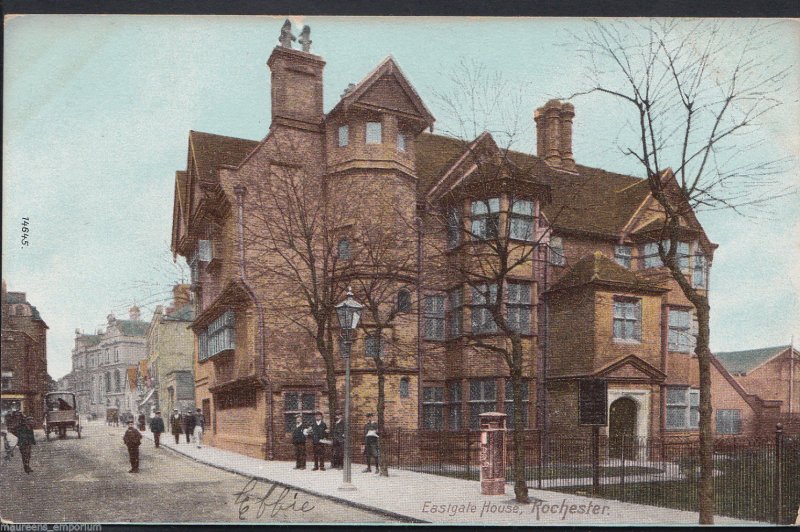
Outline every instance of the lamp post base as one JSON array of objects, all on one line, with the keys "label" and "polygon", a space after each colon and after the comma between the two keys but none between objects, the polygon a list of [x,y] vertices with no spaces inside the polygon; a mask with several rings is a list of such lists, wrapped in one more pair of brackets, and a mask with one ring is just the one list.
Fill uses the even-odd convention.
[{"label": "lamp post base", "polygon": [[338,488],[339,490],[344,491],[356,491],[357,489],[352,483],[348,482],[343,482]]}]

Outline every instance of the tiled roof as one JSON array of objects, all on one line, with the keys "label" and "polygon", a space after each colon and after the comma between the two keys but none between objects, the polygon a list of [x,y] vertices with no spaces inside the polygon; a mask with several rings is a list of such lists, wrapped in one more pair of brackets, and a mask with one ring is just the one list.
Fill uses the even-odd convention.
[{"label": "tiled roof", "polygon": [[[551,187],[552,203],[543,207],[543,213],[556,228],[613,236],[617,235],[648,195],[650,191],[645,180],[581,165],[577,165],[574,173],[551,168],[541,158],[509,150],[508,158],[534,181]],[[416,140],[416,169],[418,177],[418,197],[422,198],[466,150],[468,143],[459,139],[422,132]],[[214,167],[221,164],[237,165],[258,145],[258,141],[248,140],[193,131],[190,136],[201,179],[215,180]]]},{"label": "tiled roof", "polygon": [[193,304],[189,303],[185,305],[169,314],[165,315],[165,320],[182,321],[192,321],[194,318],[194,309]]},{"label": "tiled roof", "polygon": [[123,335],[130,336],[145,336],[149,326],[149,323],[139,320],[116,320],[116,324]]},{"label": "tiled roof", "polygon": [[728,352],[713,353],[714,355],[729,372],[734,375],[747,373],[790,348],[789,345],[780,346],[749,350]]},{"label": "tiled roof", "polygon": [[102,340],[102,336],[98,335],[82,334],[80,338],[86,346],[94,346],[99,344]]},{"label": "tiled roof", "polygon": [[550,291],[562,290],[584,285],[595,282],[626,286],[634,290],[657,291],[666,290],[649,278],[618,264],[598,251],[582,258],[554,284]]},{"label": "tiled roof", "polygon": [[220,165],[237,165],[258,145],[259,141],[248,140],[194,131],[190,131],[190,141],[194,149],[194,155],[200,179],[216,181],[215,168]]}]

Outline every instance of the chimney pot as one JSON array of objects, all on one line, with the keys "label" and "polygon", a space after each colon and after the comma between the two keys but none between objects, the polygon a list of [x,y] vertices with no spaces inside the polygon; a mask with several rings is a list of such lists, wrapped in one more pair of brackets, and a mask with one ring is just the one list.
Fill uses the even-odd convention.
[{"label": "chimney pot", "polygon": [[535,110],[534,115],[537,132],[537,156],[545,160],[549,165],[574,171],[575,163],[572,148],[572,122],[575,114],[573,104],[552,99],[546,102],[543,106]]}]

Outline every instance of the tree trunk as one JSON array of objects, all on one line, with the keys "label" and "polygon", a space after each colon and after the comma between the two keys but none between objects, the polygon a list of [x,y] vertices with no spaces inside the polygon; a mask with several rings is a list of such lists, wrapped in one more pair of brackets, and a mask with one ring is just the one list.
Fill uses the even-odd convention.
[{"label": "tree trunk", "polygon": [[514,418],[513,439],[514,445],[513,470],[515,498],[518,503],[530,503],[529,499],[525,466],[523,410],[524,406],[521,392],[522,378],[522,346],[519,337],[512,338],[512,358],[511,379],[513,390]]},{"label": "tree trunk", "polygon": [[699,524],[714,524],[713,450],[714,444],[714,436],[712,430],[711,384],[710,363],[711,352],[709,348],[710,332],[709,318],[710,310],[707,297],[698,295],[694,302],[697,310],[698,326],[697,346],[695,351],[698,357],[700,388],[699,408],[700,446],[700,478],[698,490]]},{"label": "tree trunk", "polygon": [[385,423],[385,380],[383,360],[378,355],[375,359],[377,372],[378,390],[377,408],[378,428],[379,467],[380,475],[388,477],[388,469],[386,461],[388,455],[385,443],[386,438]]},{"label": "tree trunk", "polygon": [[317,339],[317,348],[323,359],[325,364],[326,376],[326,381],[328,392],[329,425],[332,429],[335,425],[335,414],[338,407],[338,394],[334,355],[332,334],[329,328],[326,332],[328,342],[321,335]]}]

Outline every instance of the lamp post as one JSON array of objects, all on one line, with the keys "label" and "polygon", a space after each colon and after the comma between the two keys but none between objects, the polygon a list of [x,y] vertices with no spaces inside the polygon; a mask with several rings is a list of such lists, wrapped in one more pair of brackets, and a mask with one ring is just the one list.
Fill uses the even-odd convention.
[{"label": "lamp post", "polygon": [[346,299],[335,306],[337,316],[342,332],[343,345],[342,350],[342,355],[345,360],[346,367],[345,380],[345,430],[343,470],[343,483],[338,489],[345,490],[356,490],[351,481],[351,443],[350,420],[350,405],[351,387],[350,380],[352,333],[357,327],[360,319],[363,306],[355,300],[351,289],[349,286]]}]

